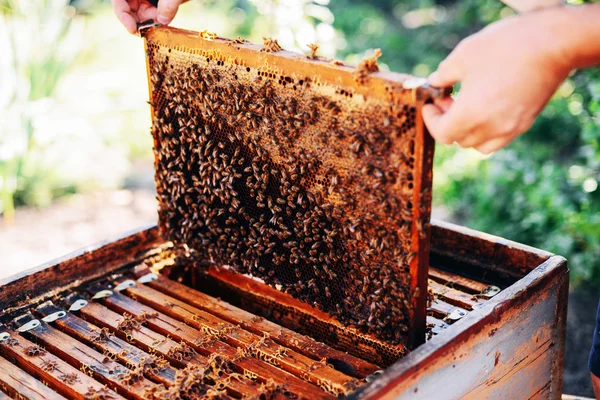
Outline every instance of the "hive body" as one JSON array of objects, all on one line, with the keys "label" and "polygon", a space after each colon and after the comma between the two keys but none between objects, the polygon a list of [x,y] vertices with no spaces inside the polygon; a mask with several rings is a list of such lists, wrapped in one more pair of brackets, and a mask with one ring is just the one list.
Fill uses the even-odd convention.
[{"label": "hive body", "polygon": [[159,222],[163,236],[188,250],[187,256],[200,264],[208,262],[259,278],[270,285],[324,311],[342,323],[394,345],[410,345],[424,340],[432,146],[420,120],[421,101],[416,100],[415,90],[404,90],[402,83],[410,77],[397,74],[371,73],[373,64],[367,72],[278,50],[270,44],[264,48],[237,40],[231,41],[168,28],[152,28],[145,30],[156,159],[156,179],[159,202]]}]

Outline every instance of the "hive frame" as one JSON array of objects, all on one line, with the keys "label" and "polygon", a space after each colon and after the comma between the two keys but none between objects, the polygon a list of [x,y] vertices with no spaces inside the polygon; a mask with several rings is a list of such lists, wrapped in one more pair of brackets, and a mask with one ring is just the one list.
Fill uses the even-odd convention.
[{"label": "hive frame", "polygon": [[[261,52],[262,46],[246,42],[235,42],[210,35],[168,27],[151,27],[142,30],[147,53],[149,41],[160,42],[162,46],[178,51],[184,51],[196,54],[207,54],[255,69],[267,69],[274,72],[285,71],[287,75],[318,76],[319,82],[334,87],[349,88],[356,97],[389,97],[410,103],[416,108],[415,127],[415,147],[413,204],[418,205],[414,207],[411,230],[411,252],[417,255],[410,261],[410,287],[413,294],[411,301],[409,330],[407,339],[404,345],[411,348],[423,342],[425,333],[425,313],[427,298],[427,272],[429,248],[429,222],[430,214],[433,147],[433,142],[422,121],[421,106],[430,98],[441,94],[420,86],[408,88],[407,81],[414,81],[412,76],[388,72],[377,72],[369,74],[368,79],[360,84],[356,82],[354,67],[332,62],[321,58],[310,59],[305,56],[283,50],[275,52]],[[154,116],[151,82],[149,82],[151,111]],[[150,80],[150,66],[148,61],[148,75]]]}]

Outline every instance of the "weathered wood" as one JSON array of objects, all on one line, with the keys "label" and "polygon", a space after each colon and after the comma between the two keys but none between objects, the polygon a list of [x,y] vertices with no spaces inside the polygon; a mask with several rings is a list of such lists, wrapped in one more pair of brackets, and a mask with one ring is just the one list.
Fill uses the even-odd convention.
[{"label": "weathered wood", "polygon": [[465,293],[444,285],[438,283],[432,280],[429,280],[429,288],[433,290],[434,296],[440,298],[444,299],[446,302],[454,305],[468,310],[472,310],[480,305],[479,300],[472,295]]},{"label": "weathered wood", "polygon": [[[69,398],[82,400],[85,399],[91,388],[97,391],[104,390],[104,386],[97,381],[73,367],[54,355],[48,352],[43,348],[29,341],[15,332],[2,327],[1,331],[10,334],[13,340],[0,342],[0,354],[14,362],[25,371],[41,381],[46,383],[57,392]],[[122,397],[111,391],[106,394],[115,399],[122,399]]]},{"label": "weathered wood", "polygon": [[227,296],[227,302],[240,301],[237,305],[251,312],[269,319],[277,314],[277,322],[303,334],[308,335],[333,347],[343,349],[358,357],[370,360],[373,363],[383,366],[388,365],[400,358],[407,351],[403,345],[396,346],[387,344],[383,347],[378,340],[351,327],[345,327],[326,313],[285,293],[263,284],[256,280],[243,275],[234,273],[227,269],[214,266],[210,266],[209,271],[197,273],[197,278],[203,280],[201,287],[202,291],[212,291],[213,296]]},{"label": "weathered wood", "polygon": [[[114,334],[141,348],[145,351],[160,354],[169,360],[173,366],[181,368],[185,366],[184,362],[169,355],[172,349],[177,347],[178,343],[141,325],[136,319],[128,314],[124,317],[99,304],[91,301],[88,305],[79,311],[82,317],[101,327],[106,327]],[[187,361],[202,366],[207,365],[207,359],[204,357],[194,357]]]},{"label": "weathered wood", "polygon": [[229,345],[202,332],[178,320],[172,318],[165,314],[156,311],[152,308],[142,304],[118,293],[114,293],[113,295],[102,300],[108,307],[119,312],[126,312],[135,316],[139,316],[150,313],[155,313],[155,317],[147,320],[147,325],[155,331],[184,342],[203,355],[219,354],[231,361],[233,365],[239,368],[238,372],[264,383],[272,379],[275,383],[284,385],[295,393],[303,393],[310,398],[326,398],[330,397],[320,389],[308,383],[285,371],[281,370],[262,361],[251,357],[239,357],[235,349]]},{"label": "weathered wood", "polygon": [[[143,366],[144,362],[151,360],[153,356],[141,350],[136,347],[90,323],[79,318],[74,315],[68,313],[65,317],[54,322],[54,325],[62,331],[76,338],[99,351],[104,355],[127,366],[132,370],[138,367]],[[168,386],[172,385],[175,380],[176,370],[167,365],[163,368],[156,370],[153,368],[144,369],[144,375],[148,378]]]},{"label": "weathered wood", "polygon": [[438,298],[431,302],[430,306],[427,311],[440,318],[444,318],[455,310],[459,309],[463,311],[466,316],[467,311],[461,308],[454,305],[446,302]]},{"label": "weathered wood", "polygon": [[148,287],[140,285],[126,289],[127,294],[134,296],[138,301],[151,306],[159,311],[178,319],[207,333],[213,335],[234,346],[239,347],[267,362],[303,378],[315,384],[325,388],[331,393],[340,394],[350,393],[356,386],[356,380],[339,372],[327,365],[280,346],[268,338],[260,337],[237,326],[222,320],[197,308]]},{"label": "weathered wood", "polygon": [[[564,286],[567,270],[564,258],[553,256],[512,287],[506,289],[457,323],[450,326],[443,335],[439,335],[385,371],[379,378],[362,389],[361,398],[376,399],[410,398],[415,400],[436,398],[443,386],[445,399],[460,399],[477,389],[488,394],[502,393],[517,394],[521,392],[532,394],[536,392],[528,389],[531,382],[537,391],[556,377],[552,376],[552,363],[538,360],[546,360],[544,353],[548,353],[547,359],[562,358],[562,339],[556,337],[556,326],[558,319],[565,317],[556,314],[557,304],[567,302],[560,288]],[[508,375],[518,376],[521,370],[526,380],[520,384],[516,384],[514,379],[506,381],[501,379]],[[561,393],[552,389],[549,398],[558,400]],[[530,369],[523,369],[535,362],[540,362]]]},{"label": "weathered wood", "polygon": [[442,320],[436,318],[431,316],[427,316],[427,320],[426,320],[428,328],[431,329],[432,334],[438,334],[442,332],[449,327],[449,324],[448,324]]},{"label": "weathered wood", "polygon": [[[499,285],[499,281],[511,286],[458,321],[399,361],[366,386],[361,394],[365,398],[427,398],[427,394],[440,394],[440,386],[450,396],[458,397],[487,381],[490,397],[497,393],[510,393],[503,387],[517,381],[522,375],[528,383],[544,375],[548,382],[530,397],[558,399],[561,391],[568,281],[565,262],[558,256],[544,262],[550,255],[544,252],[449,224],[434,222],[432,228],[432,263],[454,273],[464,273],[483,282]],[[115,270],[112,265],[122,265],[123,257],[129,250],[118,246],[151,249],[160,241],[153,226],[149,231],[137,234],[114,246],[108,269],[100,262],[85,272],[86,263],[95,258],[95,250],[87,256],[68,263],[69,274],[63,274],[59,265],[52,273],[32,273],[25,279],[21,276],[5,280],[0,290],[0,307],[14,307],[17,300],[24,300],[27,296],[43,298],[55,294],[43,292],[76,286],[77,282],[69,283],[76,276],[82,276],[82,281],[87,280],[91,269],[96,276]],[[531,329],[551,330],[551,345],[546,351],[551,362],[550,366],[539,358],[521,360],[531,366],[538,362],[538,368],[518,369],[521,365],[516,359],[508,360],[507,354],[528,354],[532,352],[523,347],[524,343],[535,343],[535,333]],[[262,296],[261,284],[251,289],[239,287],[236,293],[242,301],[234,303],[250,309],[257,289]],[[265,369],[259,376],[292,375],[263,362]],[[314,322],[302,320],[309,334],[314,325],[322,322],[317,312],[310,314],[311,306],[305,305]],[[157,332],[167,336],[168,323],[157,328],[159,320],[155,319],[156,325],[147,325]],[[50,352],[77,367],[82,365],[48,347]],[[507,381],[495,372],[516,370]],[[192,344],[192,338],[172,335],[177,340]],[[299,385],[289,388],[295,392],[311,394],[309,390],[301,391]],[[196,351],[208,356],[206,348],[197,346]],[[538,305],[549,301],[555,303],[554,308]],[[501,352],[498,363],[494,368],[496,350]],[[200,331],[190,326],[185,335]],[[88,346],[81,345],[84,354],[89,354]],[[351,342],[344,342],[344,348],[352,348]],[[111,251],[99,250],[105,255]],[[49,269],[58,263],[49,263]],[[178,320],[179,325],[189,326]],[[305,383],[308,388],[315,386]],[[120,394],[128,393],[119,389]]]},{"label": "weathered wood", "polygon": [[227,321],[239,325],[249,331],[262,336],[266,333],[275,342],[316,360],[326,359],[335,366],[345,364],[341,367],[344,373],[360,378],[366,377],[379,369],[377,366],[343,352],[331,348],[305,335],[299,334],[263,318],[258,318],[254,315],[237,307],[162,276],[158,276],[158,280],[149,282],[149,286]]},{"label": "weathered wood", "polygon": [[558,289],[554,323],[553,328],[554,335],[553,342],[553,351],[551,375],[551,379],[550,392],[555,399],[563,392],[563,377],[566,341],[567,317],[567,310],[569,294],[569,273],[563,273],[556,280],[556,286]]},{"label": "weathered wood", "polygon": [[[494,378],[481,384],[462,396],[461,398],[465,400],[477,400],[481,399],[492,400],[517,399],[529,399],[538,395],[541,390],[549,385],[548,374],[551,363],[551,352],[548,351],[550,344],[549,342],[534,350],[534,352],[529,354],[516,365],[512,368],[508,368],[501,374],[494,374]],[[502,357],[500,351],[494,354],[499,358]]]},{"label": "weathered wood", "polygon": [[475,266],[489,275],[496,273],[498,277],[505,276],[513,283],[522,278],[553,255],[551,253],[512,241],[439,220],[433,220],[432,224],[431,237],[431,265],[439,264],[452,269],[457,267],[469,271],[468,266]]},{"label": "weathered wood", "polygon": [[469,291],[472,294],[483,294],[490,286],[478,281],[436,268],[430,267],[429,270],[429,278],[443,284],[451,287]]},{"label": "weathered wood", "polygon": [[64,333],[54,328],[42,321],[39,327],[33,329],[26,332],[27,336],[33,338],[36,343],[43,345],[46,349],[75,367],[88,374],[103,383],[107,385],[112,389],[129,397],[142,400],[146,398],[146,392],[154,389],[155,384],[145,378],[141,378],[131,386],[122,379],[129,375],[131,370],[113,361],[108,357],[81,343]]},{"label": "weathered wood", "polygon": [[89,281],[131,262],[142,259],[147,253],[163,242],[154,226],[142,228],[79,250],[34,268],[26,270],[8,278],[0,279],[0,310],[7,308],[16,308],[24,302],[29,302],[36,297],[42,295],[51,290],[57,292],[76,286],[85,281]]},{"label": "weathered wood", "polygon": [[9,395],[18,398],[24,398],[34,400],[64,400],[65,398],[16,366],[4,358],[0,357],[0,384]]},{"label": "weathered wood", "polygon": [[[188,354],[182,354],[181,345],[169,338],[153,331],[144,326],[128,327],[133,323],[139,324],[134,317],[129,316],[129,320],[124,317],[97,303],[92,302],[79,311],[85,318],[94,322],[102,327],[106,327],[113,333],[153,354],[158,354],[170,361],[172,365],[180,367],[180,368],[190,364],[202,367],[207,367],[210,362],[207,358],[195,352]],[[258,395],[258,387],[254,382],[243,379],[235,379],[233,378],[228,380],[227,387],[231,389],[234,394],[244,396]],[[229,376],[223,371],[223,377],[226,381]],[[147,314],[146,318],[151,319],[153,314]],[[171,379],[172,384],[175,379]]]}]

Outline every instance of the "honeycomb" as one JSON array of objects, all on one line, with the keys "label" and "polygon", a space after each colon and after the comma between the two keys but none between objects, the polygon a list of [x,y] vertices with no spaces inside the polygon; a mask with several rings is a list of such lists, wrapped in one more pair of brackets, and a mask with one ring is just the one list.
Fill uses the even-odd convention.
[{"label": "honeycomb", "polygon": [[317,57],[315,46],[308,57],[284,51],[275,40],[265,38],[263,47],[239,39],[227,40],[205,32],[199,33],[164,27],[144,28],[147,59],[161,233],[200,265],[214,263],[254,277],[328,313],[342,323],[393,345],[424,341],[432,145],[420,119],[421,98],[402,84],[411,76],[378,72],[376,59],[379,53],[354,68]]}]

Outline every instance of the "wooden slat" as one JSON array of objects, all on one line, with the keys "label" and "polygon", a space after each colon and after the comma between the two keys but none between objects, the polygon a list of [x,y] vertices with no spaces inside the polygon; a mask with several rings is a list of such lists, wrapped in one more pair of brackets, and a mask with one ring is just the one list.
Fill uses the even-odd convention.
[{"label": "wooden slat", "polygon": [[[55,326],[61,330],[95,348],[111,358],[117,360],[133,369],[136,367],[143,365],[144,361],[150,360],[152,356],[136,347],[113,335],[104,335],[100,328],[72,314],[68,313],[65,317],[54,322]],[[175,382],[175,378],[176,370],[167,364],[164,368],[157,370],[150,368],[145,371],[146,377],[169,386]]]},{"label": "wooden slat", "polygon": [[261,359],[303,378],[321,387],[334,394],[345,394],[355,389],[357,383],[355,379],[343,374],[326,364],[320,363],[294,351],[285,348],[266,337],[261,337],[223,320],[215,316],[149,287],[140,285],[126,289],[126,293],[132,295],[139,301],[151,306],[159,311],[171,316],[212,335],[217,336],[222,340],[234,346],[242,348],[254,353]]},{"label": "wooden slat", "polygon": [[[182,367],[189,364],[207,368],[210,362],[207,358],[195,352],[184,359],[177,359],[173,352],[177,351],[181,347],[180,344],[170,339],[143,326],[125,331],[119,328],[120,324],[124,322],[125,318],[102,305],[94,302],[92,302],[79,311],[85,318],[94,322],[103,327],[107,328],[113,333],[126,339],[131,343],[143,348],[153,354],[159,354],[167,359],[174,365]],[[258,384],[247,379],[229,379],[227,374],[223,373],[224,380],[228,380],[227,387],[231,389],[234,394],[242,396],[257,396],[259,392]]]},{"label": "wooden slat", "polygon": [[489,285],[467,278],[463,276],[442,270],[431,267],[429,269],[429,277],[440,283],[453,287],[453,286],[468,291],[473,294],[483,294],[489,287]]},{"label": "wooden slat", "polygon": [[[82,400],[86,398],[91,388],[96,391],[105,390],[105,386],[42,348],[20,336],[16,333],[7,329],[2,330],[8,333],[17,340],[0,342],[0,353],[5,357],[13,361],[22,369],[36,378],[48,384],[52,389],[69,398]],[[115,399],[122,399],[122,397],[111,391],[105,393]]]},{"label": "wooden slat", "polygon": [[25,333],[34,339],[38,344],[42,344],[48,350],[72,365],[89,374],[119,393],[124,393],[127,397],[131,397],[137,399],[145,399],[147,390],[155,390],[156,385],[152,382],[144,378],[140,378],[140,380],[132,385],[122,382],[122,378],[132,371],[131,370],[113,361],[108,357],[81,343],[64,333],[50,326],[42,321],[40,326]]},{"label": "wooden slat", "polygon": [[34,400],[64,400],[65,398],[42,383],[27,373],[4,358],[0,357],[0,384],[6,392],[10,395],[17,398],[22,398]]},{"label": "wooden slat", "polygon": [[464,309],[454,305],[448,303],[438,298],[438,299],[432,301],[430,306],[427,311],[429,316],[431,315],[437,318],[446,319],[449,321],[452,321],[464,317],[468,312]]},{"label": "wooden slat", "polygon": [[472,310],[480,304],[477,299],[473,295],[465,293],[438,283],[430,279],[429,282],[429,287],[433,290],[435,297],[440,297],[449,303],[466,309],[468,310]]},{"label": "wooden slat", "polygon": [[236,324],[253,333],[261,335],[265,333],[269,334],[271,339],[277,343],[294,350],[306,356],[317,360],[326,359],[331,363],[335,365],[345,364],[342,372],[360,378],[365,378],[381,368],[375,365],[343,352],[334,349],[307,336],[302,335],[232,305],[226,302],[200,292],[182,284],[159,275],[158,280],[149,282],[149,286],[227,321]]},{"label": "wooden slat", "polygon": [[157,313],[156,317],[147,320],[147,326],[155,331],[171,337],[179,341],[183,341],[200,353],[206,355],[219,354],[231,361],[238,371],[246,376],[250,376],[263,383],[272,380],[278,384],[284,385],[294,393],[303,393],[310,398],[330,398],[325,392],[309,383],[304,381],[289,373],[255,358],[249,357],[239,357],[235,348],[192,327],[161,312],[157,312],[153,309],[117,292],[111,296],[102,300],[108,307],[122,313],[126,312],[137,317],[146,313]]},{"label": "wooden slat", "polygon": [[439,317],[444,317],[448,315],[456,306],[455,306],[444,301],[440,299],[435,299],[437,300],[432,301],[430,307],[428,308],[428,312],[430,312]]},{"label": "wooden slat", "polygon": [[[141,325],[139,327],[125,330],[120,329],[121,324],[125,323],[129,320],[139,324],[134,317],[128,316],[127,318],[95,302],[90,302],[87,306],[80,310],[79,312],[83,318],[99,326],[108,328],[111,332],[146,351],[159,354],[165,357],[175,366],[180,368],[184,367],[186,363],[168,355],[171,350],[177,348],[178,343]],[[208,360],[204,357],[199,356],[190,358],[189,362],[201,366],[206,366]]]},{"label": "wooden slat", "polygon": [[438,334],[442,332],[450,326],[445,322],[444,321],[431,316],[427,316],[426,322],[428,327],[431,331],[434,334]]},{"label": "wooden slat", "polygon": [[165,243],[156,226],[150,225],[120,235],[96,244],[79,249],[72,253],[41,265],[18,273],[6,278],[0,279],[0,310],[18,306],[20,302],[28,302],[32,299],[44,293],[59,287],[65,290],[65,285],[79,285],[83,282],[91,280],[130,263],[144,258],[148,252],[156,252],[158,246]]}]

